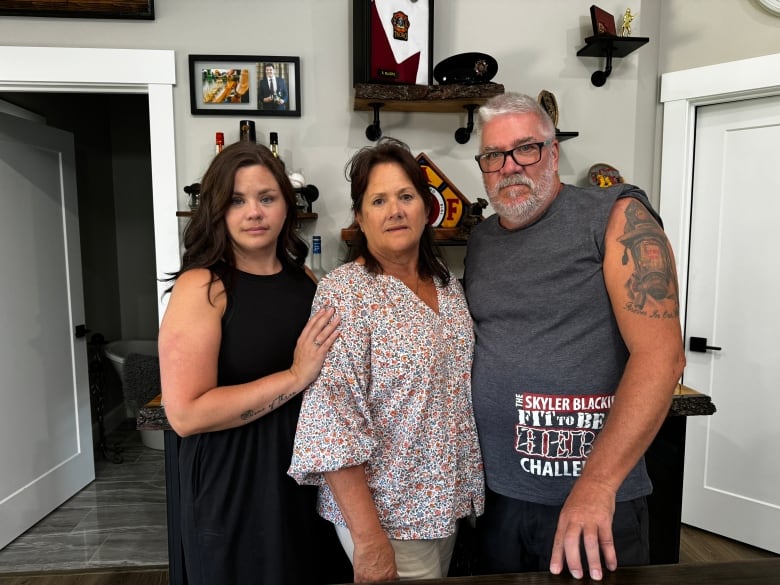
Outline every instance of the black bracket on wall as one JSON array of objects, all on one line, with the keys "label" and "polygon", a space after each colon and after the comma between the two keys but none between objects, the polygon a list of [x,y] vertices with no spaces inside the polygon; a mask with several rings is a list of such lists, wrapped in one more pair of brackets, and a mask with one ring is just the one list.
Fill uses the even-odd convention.
[{"label": "black bracket on wall", "polygon": [[469,140],[474,128],[474,112],[479,106],[476,104],[468,104],[463,107],[468,110],[467,126],[458,129],[455,133],[455,140],[460,144],[466,144]]},{"label": "black bracket on wall", "polygon": [[377,141],[382,135],[380,124],[379,110],[384,104],[380,102],[373,102],[368,105],[373,109],[374,114],[373,123],[366,128],[365,134],[367,139],[371,141]]},{"label": "black bracket on wall", "polygon": [[[468,104],[463,106],[467,111],[467,126],[456,129],[455,136],[455,140],[460,144],[465,144],[470,140],[470,136],[474,128],[474,112],[479,106],[479,104]],[[377,141],[382,137],[382,133],[380,121],[380,110],[385,104],[381,102],[372,102],[368,104],[372,109],[374,114],[372,123],[366,128],[365,133],[367,139],[371,141]]]},{"label": "black bracket on wall", "polygon": [[622,58],[650,41],[648,37],[621,37],[610,35],[595,35],[585,39],[586,46],[577,51],[577,56],[598,57],[606,57],[606,63],[603,71],[599,70],[593,73],[591,77],[591,82],[594,86],[599,87],[605,85],[607,79],[610,75],[612,71],[612,62],[613,58]]}]

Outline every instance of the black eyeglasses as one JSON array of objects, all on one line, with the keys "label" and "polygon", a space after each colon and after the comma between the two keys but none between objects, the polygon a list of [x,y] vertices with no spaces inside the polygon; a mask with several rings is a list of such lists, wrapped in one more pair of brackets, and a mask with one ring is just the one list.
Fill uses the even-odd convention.
[{"label": "black eyeglasses", "polygon": [[487,152],[480,155],[476,155],[475,159],[483,173],[489,173],[496,172],[502,169],[506,161],[506,158],[509,154],[517,165],[524,166],[529,166],[538,163],[541,159],[542,148],[551,144],[552,138],[542,142],[528,143],[522,144],[512,149],[505,151],[501,151]]}]

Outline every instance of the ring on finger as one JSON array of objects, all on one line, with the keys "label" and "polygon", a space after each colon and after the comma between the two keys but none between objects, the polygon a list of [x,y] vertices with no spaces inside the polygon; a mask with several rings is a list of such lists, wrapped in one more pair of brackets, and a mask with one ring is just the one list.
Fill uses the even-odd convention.
[{"label": "ring on finger", "polygon": [[313,342],[316,346],[321,346],[322,344],[323,343],[315,339]]}]

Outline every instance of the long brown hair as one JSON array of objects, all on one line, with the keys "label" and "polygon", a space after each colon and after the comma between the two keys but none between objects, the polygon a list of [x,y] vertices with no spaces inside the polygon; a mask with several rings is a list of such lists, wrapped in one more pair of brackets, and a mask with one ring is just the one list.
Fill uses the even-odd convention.
[{"label": "long brown hair", "polygon": [[[232,201],[235,175],[239,168],[260,165],[269,170],[278,184],[288,210],[276,244],[276,254],[282,265],[302,271],[309,247],[296,232],[296,203],[295,192],[280,161],[265,146],[246,141],[240,141],[228,146],[214,158],[201,181],[200,204],[183,232],[184,250],[181,269],[167,280],[174,280],[187,270],[195,268],[210,268],[222,261],[231,268],[235,268],[235,256],[231,239],[225,221],[225,215]],[[212,269],[212,282],[217,278]]]},{"label": "long brown hair", "polygon": [[[371,172],[375,166],[384,163],[393,163],[399,165],[423,200],[426,214],[430,214],[432,198],[425,173],[413,156],[405,143],[390,137],[383,137],[375,146],[362,148],[350,160],[345,167],[346,178],[351,184],[350,191],[353,213],[357,214],[361,209]],[[445,286],[449,283],[450,274],[445,261],[438,248],[434,244],[433,232],[430,224],[426,223],[419,245],[418,273],[422,277],[435,277]],[[364,233],[359,229],[347,253],[347,260],[353,260],[359,257],[364,258],[366,270],[374,274],[383,273],[381,265],[371,253]]]}]

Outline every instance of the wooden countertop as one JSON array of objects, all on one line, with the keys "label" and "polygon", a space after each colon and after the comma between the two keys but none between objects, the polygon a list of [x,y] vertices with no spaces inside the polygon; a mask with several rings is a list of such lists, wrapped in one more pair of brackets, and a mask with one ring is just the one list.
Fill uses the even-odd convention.
[{"label": "wooden countertop", "polygon": [[[681,384],[677,385],[668,416],[693,416],[710,415],[716,412],[716,408],[709,397]],[[140,408],[137,420],[137,428],[145,430],[171,430],[161,403],[161,395],[159,395]]]},{"label": "wooden countertop", "polygon": [[710,397],[682,384],[678,384],[674,394],[673,399],[668,416],[692,416],[711,415],[716,412],[716,408]]},{"label": "wooden countertop", "polygon": [[687,585],[762,585],[777,582],[780,571],[780,558],[714,563],[674,564],[619,568],[614,572],[605,572],[603,580],[599,582],[592,581],[588,579],[578,580],[568,576],[555,576],[547,572],[447,578],[441,579],[415,580],[403,581],[404,585],[581,585],[600,583],[606,585],[658,585],[662,584]]},{"label": "wooden countertop", "polygon": [[161,402],[161,394],[159,394],[139,409],[139,413],[137,417],[137,429],[142,430],[172,430],[165,415]]}]

